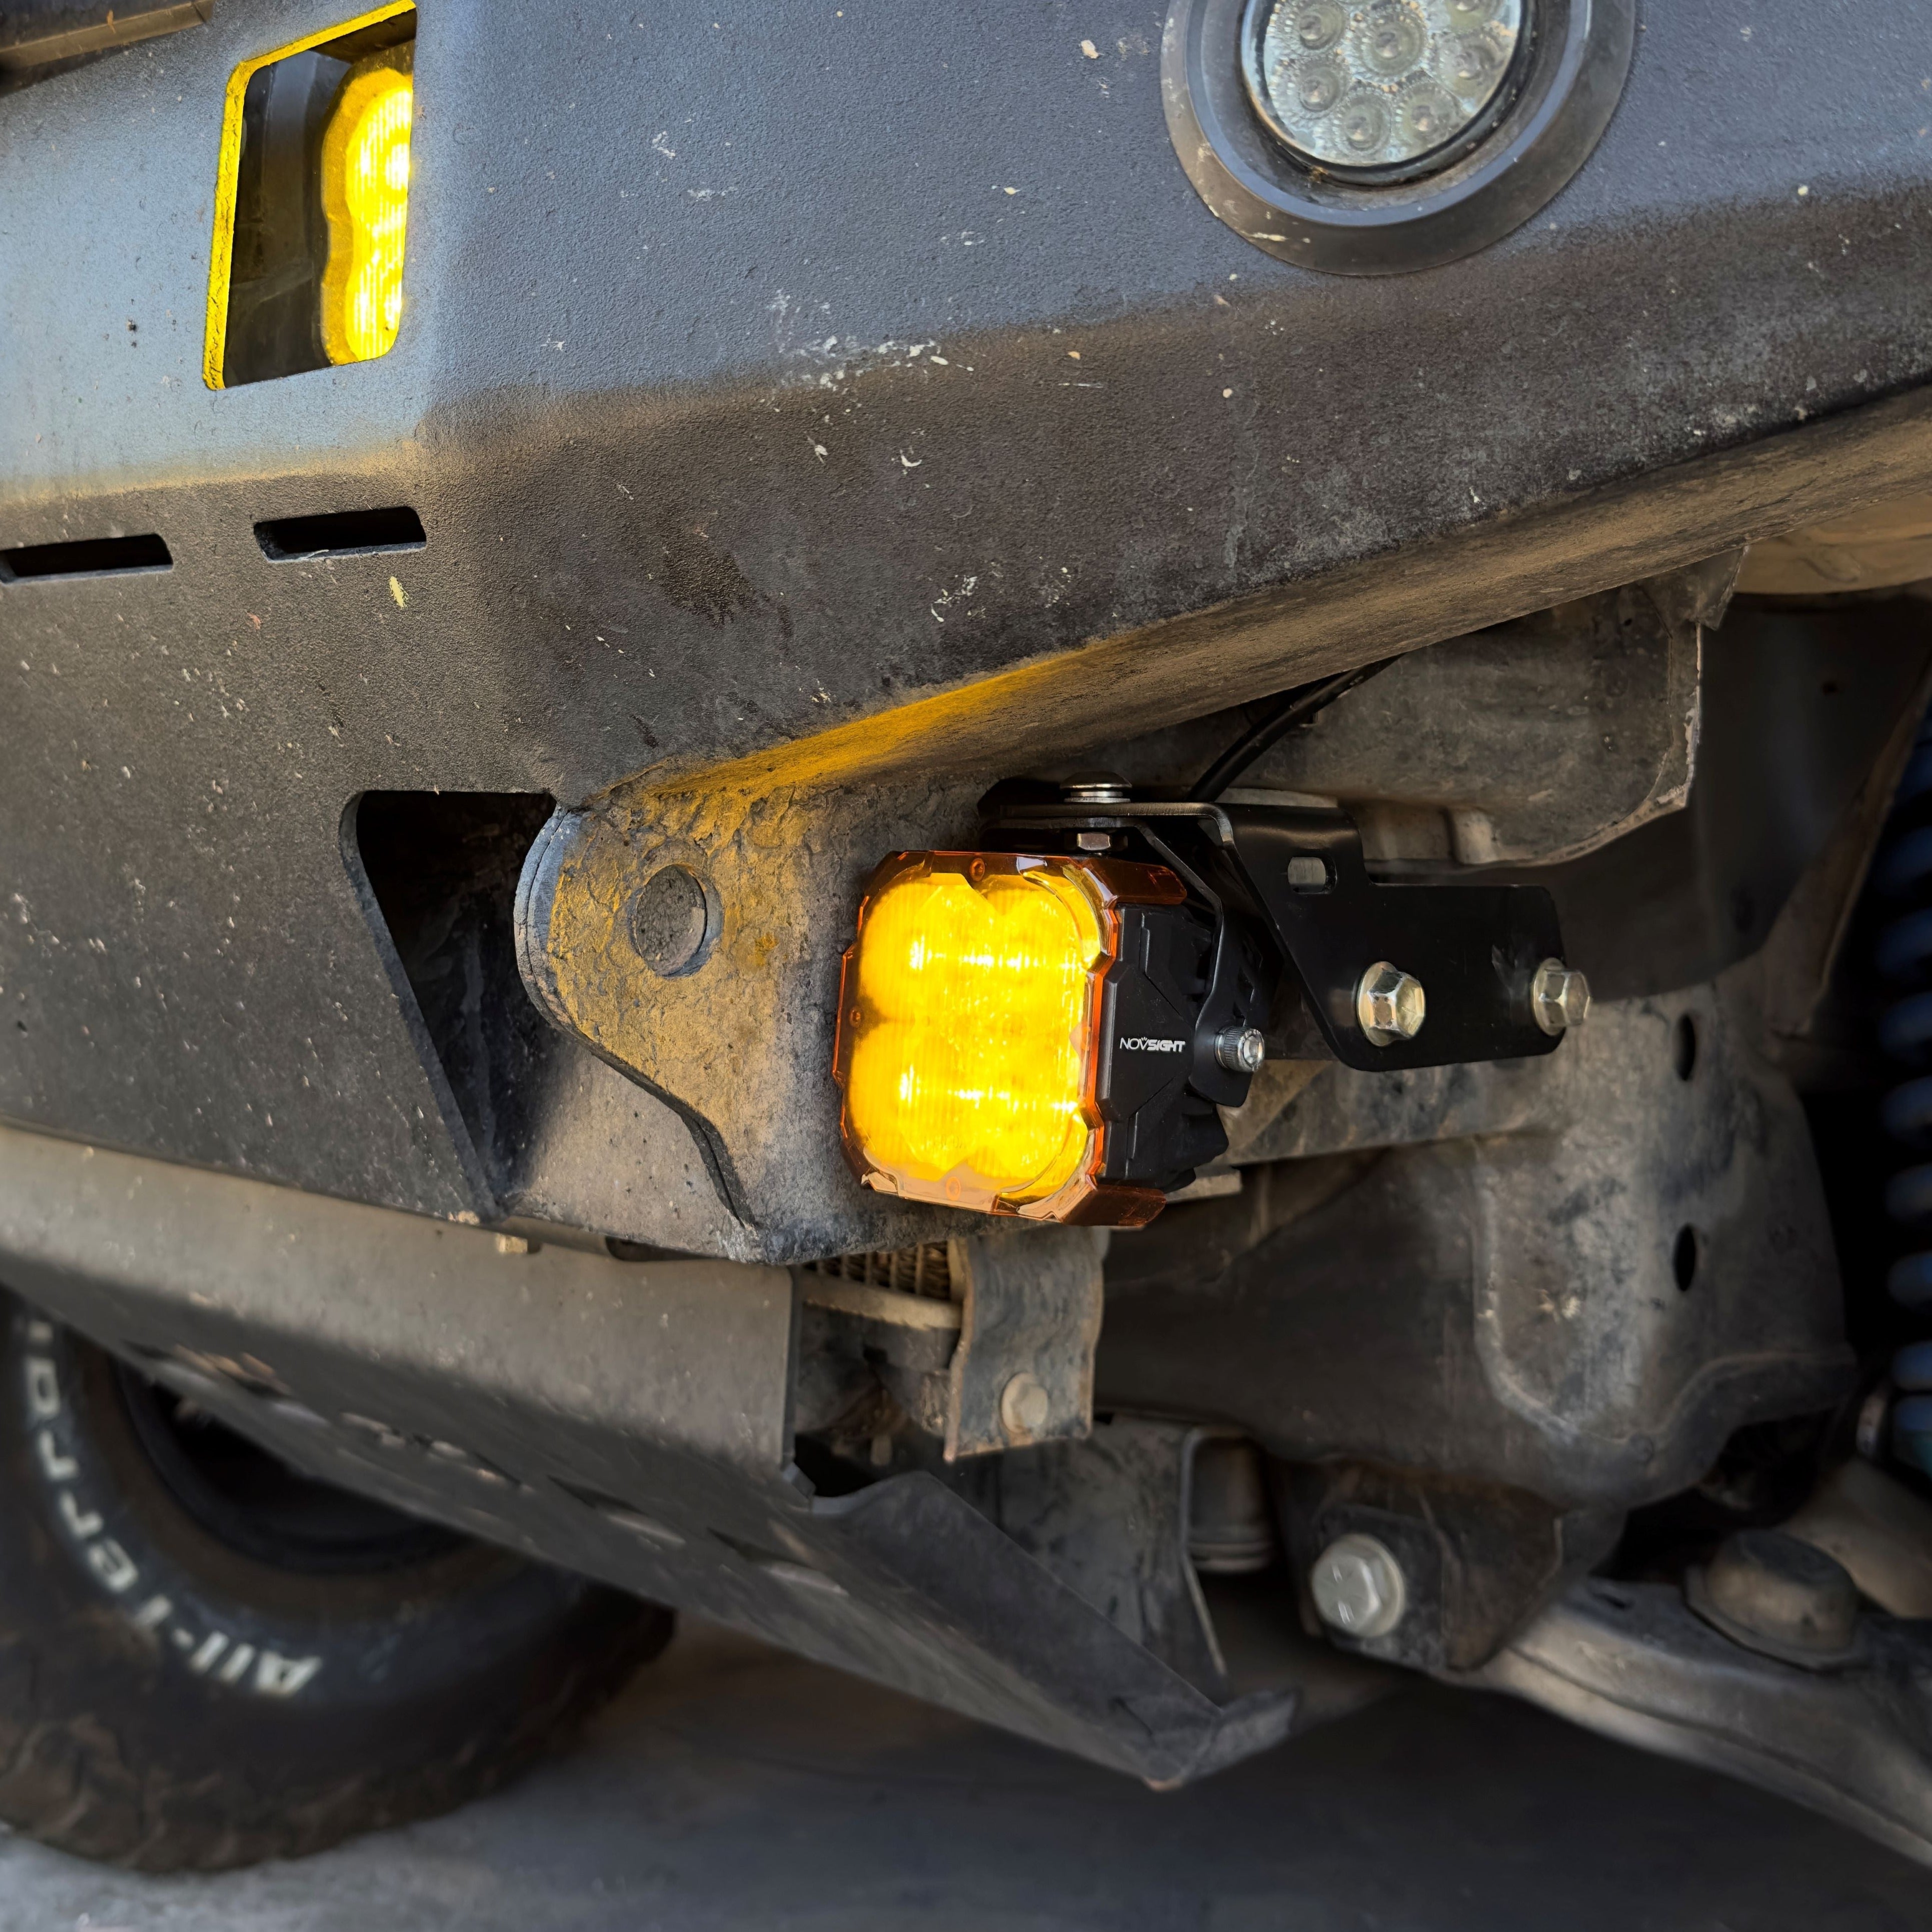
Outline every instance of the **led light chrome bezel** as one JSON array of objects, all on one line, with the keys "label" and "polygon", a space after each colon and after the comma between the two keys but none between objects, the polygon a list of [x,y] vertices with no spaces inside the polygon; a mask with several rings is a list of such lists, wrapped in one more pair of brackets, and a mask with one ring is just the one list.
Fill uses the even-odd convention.
[{"label": "led light chrome bezel", "polygon": [[1635,0],[1533,0],[1503,84],[1482,115],[1438,148],[1406,161],[1360,170],[1310,160],[1257,106],[1251,54],[1270,10],[1263,0],[1174,0],[1164,29],[1162,56],[1163,103],[1170,135],[1189,179],[1214,214],[1254,245],[1285,261],[1327,273],[1380,275],[1442,265],[1484,248],[1529,220],[1582,166],[1610,122],[1629,71],[1636,38]]},{"label": "led light chrome bezel", "polygon": [[1360,166],[1323,158],[1312,153],[1277,116],[1262,62],[1262,46],[1273,16],[1288,0],[1247,0],[1240,30],[1240,52],[1243,77],[1250,105],[1293,163],[1311,174],[1366,185],[1384,185],[1415,179],[1442,172],[1484,142],[1510,111],[1533,56],[1532,50],[1540,10],[1536,0],[1521,0],[1523,20],[1505,70],[1494,92],[1470,122],[1435,147],[1401,162]]}]

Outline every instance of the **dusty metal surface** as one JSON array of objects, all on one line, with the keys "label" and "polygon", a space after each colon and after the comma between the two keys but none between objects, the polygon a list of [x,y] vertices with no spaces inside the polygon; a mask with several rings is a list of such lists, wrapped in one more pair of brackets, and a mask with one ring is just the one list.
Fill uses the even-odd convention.
[{"label": "dusty metal surface", "polygon": [[1926,1694],[1929,1646],[1924,1624],[1873,1615],[1863,1618],[1853,1654],[1839,1667],[1806,1669],[1740,1647],[1700,1619],[1675,1587],[1590,1580],[1515,1637],[1480,1678],[1616,1738],[1743,1777],[1843,1821],[1923,1864],[1932,1864],[1932,1702]]},{"label": "dusty metal surface", "polygon": [[1932,1504],[1892,1473],[1856,1455],[1828,1473],[1798,1513],[1782,1526],[1787,1533],[1810,1542],[1844,1565],[1863,1595],[1892,1616],[1918,1620],[1932,1617]]},{"label": "dusty metal surface", "polygon": [[[709,1617],[1146,1778],[1180,1782],[1267,1746],[1358,1695],[1363,1667],[1303,1638],[1284,1604],[1267,1624],[1265,1682],[1200,1688],[1143,1641],[1142,1544],[1185,1546],[1180,1464],[1130,1461],[1142,1484],[1132,1509],[1094,1526],[1082,1565],[1060,1574],[1051,1543],[1024,1547],[965,1487],[913,1466],[854,1492],[818,1495],[790,1460],[794,1284],[782,1271],[702,1262],[634,1265],[566,1249],[505,1253],[490,1235],[0,1130],[0,1281],[306,1470],[459,1529]],[[1054,1479],[1069,1516],[1119,1491],[1066,1467]],[[1022,1452],[1036,1458],[1109,1461],[1101,1432]],[[1089,1274],[1097,1258],[1090,1234],[1052,1231],[1080,1245]]]},{"label": "dusty metal surface", "polygon": [[49,69],[204,24],[213,12],[214,0],[134,0],[134,4],[111,5],[91,0],[28,0],[11,7],[0,27],[0,81],[22,81],[43,77],[34,70]]},{"label": "dusty metal surface", "polygon": [[958,1346],[950,1362],[945,1447],[948,1460],[1087,1436],[1093,1426],[1094,1362],[1102,1316],[1102,1260],[1108,1241],[1106,1230],[1066,1228],[1017,1229],[997,1228],[950,1244],[953,1294],[963,1304]]},{"label": "dusty metal surface", "polygon": [[1348,1654],[1424,1671],[1467,1671],[1484,1664],[1559,1594],[1612,1553],[1624,1516],[1617,1505],[1565,1508],[1508,1484],[1435,1472],[1340,1460],[1298,1466],[1284,1472],[1283,1490],[1293,1499],[1286,1514],[1291,1562],[1314,1588],[1331,1550],[1368,1540],[1400,1580],[1396,1613],[1381,1628],[1330,1625],[1328,1640]]},{"label": "dusty metal surface", "polygon": [[[1546,1060],[1392,1078],[1378,1090],[1388,1106],[1324,1106],[1324,1085],[1369,1079],[1334,1066],[1316,1076],[1246,1152],[1306,1156],[1403,1142],[1335,1197],[1207,1276],[1184,1216],[1212,1216],[1219,1204],[1172,1210],[1144,1235],[1117,1235],[1096,1400],[1227,1420],[1292,1460],[1348,1457],[1511,1484],[1565,1505],[1630,1504],[1694,1482],[1734,1429],[1754,1418],[1833,1406],[1850,1378],[1836,1261],[1809,1132],[1788,1082],[1762,1057],[1754,1014],[1704,988],[1660,1000],[1608,1004]],[[1692,1078],[1683,1078],[1675,1051],[1687,1019],[1698,1045]]]},{"label": "dusty metal surface", "polygon": [[1695,622],[1670,623],[1640,588],[1632,588],[1412,654],[1271,754],[1243,779],[1246,787],[1431,806],[1450,814],[1456,857],[1466,863],[1545,864],[1582,855],[1684,804],[1690,788],[1699,730],[1699,631]]},{"label": "dusty metal surface", "polygon": [[[969,841],[977,785],[919,784],[882,800],[863,790],[609,800],[584,812],[559,811],[531,848],[516,894],[516,955],[530,999],[562,1030],[677,1111],[705,1159],[719,1197],[740,1222],[740,1250],[782,1258],[944,1238],[960,1228],[958,1213],[900,1203],[862,1187],[844,1159],[830,1070],[842,951],[850,942],[862,880],[887,852],[904,847],[956,848]],[[712,953],[698,969],[674,977],[653,973],[634,943],[632,908],[655,873],[672,864],[692,868],[718,901],[721,933]]]},{"label": "dusty metal surface", "polygon": [[[22,748],[0,773],[0,805],[19,839],[1,963],[0,1113],[113,1143],[448,1215],[483,1211],[340,859],[344,811],[370,788],[548,792],[574,806],[651,767],[732,768],[754,790],[815,774],[1012,760],[1235,702],[1315,672],[1504,619],[1927,483],[1917,385],[1932,371],[1917,223],[1926,170],[1914,0],[1862,8],[1857,33],[1816,38],[1800,0],[1760,4],[1745,39],[1727,0],[1646,8],[1628,91],[1600,148],[1536,223],[1472,260],[1420,275],[1340,284],[1262,257],[1200,206],[1166,134],[1156,70],[1161,8],[1114,0],[1080,20],[987,5],[885,17],[846,6],[425,14],[418,54],[406,326],[388,357],[213,394],[197,376],[219,101],[233,64],[340,16],[324,0],[235,0],[208,22],[4,98],[0,287],[14,380],[0,413],[0,542],[159,532],[176,559],[166,573],[0,586],[0,681]],[[407,504],[428,538],[410,556],[274,561],[252,536],[258,520]]]},{"label": "dusty metal surface", "polygon": [[[1014,1458],[980,1466],[971,1478],[976,1501],[1024,1549],[1052,1561],[1061,1574],[1080,1580],[1088,1595],[1107,1597],[1119,1624],[1188,1680],[1218,1698],[1229,1696],[1233,1679],[1228,1658],[1190,1556],[1189,1474],[1202,1432],[1184,1424],[1137,1418],[1119,1420],[1100,1430],[1092,1454],[1082,1456]],[[1130,1566],[1120,1562],[1120,1531],[1131,1525],[1136,1552]],[[1180,1509],[1150,1512],[1149,1503],[1160,1498],[1180,1498]]]},{"label": "dusty metal surface", "polygon": [[592,1230],[650,1248],[745,1260],[764,1259],[760,1234],[733,1214],[702,1137],[668,1102],[548,1020],[526,992],[516,960],[515,890],[527,850],[552,814],[548,794],[365,793],[345,829],[344,857],[364,906],[370,932],[428,1081],[442,1127],[469,1180],[481,1219],[517,1217]]},{"label": "dusty metal surface", "polygon": [[[1102,1319],[1104,1230],[994,1225],[983,1233],[895,1255],[845,1257],[799,1271],[802,1312],[795,1421],[799,1431],[855,1445],[869,1436],[890,1461],[892,1433],[901,1420],[879,1397],[889,1395],[911,1424],[932,1439],[948,1462],[1084,1438],[1092,1432],[1094,1357]],[[926,1256],[940,1257],[936,1284],[916,1292],[844,1277],[847,1268],[916,1278]]]},{"label": "dusty metal surface", "polygon": [[1665,992],[1713,979],[1751,956],[1763,954],[1787,917],[1814,931],[1803,988],[1780,997],[1814,998],[1822,957],[1850,905],[1932,674],[1932,628],[1924,602],[1906,596],[1824,610],[1792,610],[1750,599],[1732,605],[1721,630],[1706,634],[1698,771],[1685,806],[1576,861],[1529,874],[1556,895],[1570,956],[1589,973],[1593,991],[1610,999]]},{"label": "dusty metal surface", "polygon": [[1916,583],[1932,578],[1932,499],[1920,495],[1876,505],[1845,519],[1798,530],[1754,546],[1740,586],[1748,591],[1771,595],[1815,596]]}]

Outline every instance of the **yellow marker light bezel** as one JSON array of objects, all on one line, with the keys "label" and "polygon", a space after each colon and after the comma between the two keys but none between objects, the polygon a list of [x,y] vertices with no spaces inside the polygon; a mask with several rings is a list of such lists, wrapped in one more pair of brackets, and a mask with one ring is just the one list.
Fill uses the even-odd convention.
[{"label": "yellow marker light bezel", "polygon": [[1103,981],[1119,956],[1121,904],[1180,903],[1186,890],[1166,868],[1102,860],[997,853],[926,852],[893,854],[870,880],[843,967],[834,1073],[842,1090],[842,1132],[848,1160],[866,1186],[907,1198],[1048,1221],[1145,1219],[1144,1190],[1108,1190],[1102,1178],[1108,1128],[1096,1099]]},{"label": "yellow marker light bezel", "polygon": [[244,134],[244,106],[250,82],[259,71],[296,56],[326,48],[367,28],[416,12],[416,0],[388,0],[388,3],[240,63],[230,75],[225,93],[214,198],[202,370],[205,383],[212,390],[224,389],[230,280],[232,269],[238,194]]}]

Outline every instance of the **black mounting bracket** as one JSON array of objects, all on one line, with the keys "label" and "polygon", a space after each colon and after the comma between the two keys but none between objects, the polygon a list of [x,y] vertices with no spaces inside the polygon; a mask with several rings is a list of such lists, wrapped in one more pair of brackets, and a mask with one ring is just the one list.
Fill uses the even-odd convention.
[{"label": "black mounting bracket", "polygon": [[[1539,965],[1564,956],[1554,900],[1540,886],[1383,881],[1370,873],[1354,823],[1342,810],[1131,800],[1100,803],[1040,796],[1044,787],[998,787],[986,800],[988,839],[1010,850],[1026,835],[1046,835],[1054,850],[1090,849],[1105,834],[1111,854],[1170,866],[1222,923],[1232,919],[1260,930],[1299,987],[1305,1013],[1322,1048],[1352,1068],[1382,1072],[1539,1055],[1552,1052],[1560,1040],[1538,1024],[1531,991]],[[1357,999],[1365,972],[1385,962],[1421,982],[1426,1017],[1415,1036],[1379,1043],[1364,1028]],[[1276,998],[1273,1010],[1282,1016],[1292,1004]]]}]

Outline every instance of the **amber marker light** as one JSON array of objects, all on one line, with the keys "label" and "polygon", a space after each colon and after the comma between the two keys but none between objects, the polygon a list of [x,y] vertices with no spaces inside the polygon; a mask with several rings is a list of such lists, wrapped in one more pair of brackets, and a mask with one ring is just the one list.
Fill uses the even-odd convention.
[{"label": "amber marker light", "polygon": [[410,174],[412,88],[411,74],[392,63],[395,56],[379,56],[371,64],[352,70],[325,131],[321,159],[323,202],[329,234],[328,264],[322,287],[321,324],[326,352],[336,364],[380,358],[394,344],[400,325]]},{"label": "amber marker light", "polygon": [[404,255],[410,200],[416,9],[413,0],[386,0],[386,4],[241,62],[228,76],[214,196],[203,379],[216,390],[383,357],[395,345],[403,319]]},{"label": "amber marker light", "polygon": [[1109,1190],[1100,1178],[1107,1129],[1095,1097],[1104,980],[1118,957],[1122,904],[1179,903],[1186,896],[1178,878],[1162,868],[1100,860],[986,853],[898,853],[874,873],[859,913],[857,936],[844,957],[835,1070],[844,1094],[842,1126],[848,1157],[868,1186],[910,1198],[1048,1220],[1109,1221],[1144,1217],[1142,1192]]}]

